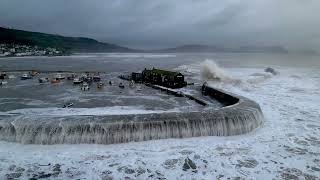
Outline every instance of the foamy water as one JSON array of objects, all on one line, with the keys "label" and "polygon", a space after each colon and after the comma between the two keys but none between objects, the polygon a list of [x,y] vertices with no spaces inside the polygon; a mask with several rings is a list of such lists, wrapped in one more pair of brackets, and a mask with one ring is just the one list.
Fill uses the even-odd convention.
[{"label": "foamy water", "polygon": [[[319,69],[312,67],[297,68],[280,66],[273,66],[280,74],[274,75],[264,72],[264,67],[240,68],[235,67],[229,68],[221,68],[218,63],[214,68],[210,67],[208,72],[217,76],[222,73],[210,72],[217,69],[237,81],[214,80],[206,79],[212,85],[244,96],[254,100],[259,103],[263,111],[265,118],[263,126],[254,132],[245,135],[230,137],[205,137],[182,139],[172,139],[112,145],[53,145],[49,146],[27,145],[12,143],[0,142],[0,180],[14,173],[21,173],[21,177],[39,176],[42,172],[54,174],[55,163],[60,165],[61,172],[56,175],[57,178],[66,179],[84,178],[91,179],[103,179],[109,177],[120,179],[127,177],[134,179],[154,179],[158,178],[177,179],[226,179],[230,178],[251,179],[320,179],[320,73]],[[181,71],[190,74],[190,79],[202,81],[203,62],[196,62],[176,67]],[[188,170],[184,171],[183,166],[186,158],[190,158],[196,165],[196,171]]]}]

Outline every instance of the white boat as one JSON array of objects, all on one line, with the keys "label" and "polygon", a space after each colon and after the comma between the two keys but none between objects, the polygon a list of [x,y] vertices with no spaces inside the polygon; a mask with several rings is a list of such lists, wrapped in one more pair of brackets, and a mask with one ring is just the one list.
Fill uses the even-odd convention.
[{"label": "white boat", "polygon": [[142,90],[141,86],[137,86],[137,91],[142,91]]},{"label": "white boat", "polygon": [[9,75],[8,78],[10,79],[14,79],[17,78],[13,75]]},{"label": "white boat", "polygon": [[81,84],[83,81],[79,78],[74,78],[73,80],[73,84]]},{"label": "white boat", "polygon": [[21,80],[31,79],[32,77],[31,76],[27,74],[23,74],[21,77]]},{"label": "white boat", "polygon": [[42,83],[40,84],[45,83],[49,82],[49,79],[44,77],[40,78],[39,79],[39,83]]},{"label": "white boat", "polygon": [[60,74],[56,74],[55,79],[60,80],[65,79],[65,77]]},{"label": "white boat", "polygon": [[2,81],[1,83],[0,81],[0,85],[5,85],[9,83],[6,81]]},{"label": "white boat", "polygon": [[88,83],[86,82],[84,82],[81,87],[81,90],[84,91],[88,91],[90,88]]}]

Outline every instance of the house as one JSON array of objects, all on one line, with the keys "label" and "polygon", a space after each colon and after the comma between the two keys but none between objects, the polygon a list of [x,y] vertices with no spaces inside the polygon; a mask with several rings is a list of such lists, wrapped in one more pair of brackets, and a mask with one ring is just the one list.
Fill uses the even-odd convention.
[{"label": "house", "polygon": [[143,82],[143,78],[142,73],[132,72],[131,77],[132,80],[136,82]]},{"label": "house", "polygon": [[170,71],[158,69],[152,68],[154,69],[147,70],[149,69],[145,69],[142,73],[142,78],[144,82],[146,82],[163,86],[171,88],[181,88],[187,85],[187,84],[184,80],[184,75],[180,74],[182,73]]}]

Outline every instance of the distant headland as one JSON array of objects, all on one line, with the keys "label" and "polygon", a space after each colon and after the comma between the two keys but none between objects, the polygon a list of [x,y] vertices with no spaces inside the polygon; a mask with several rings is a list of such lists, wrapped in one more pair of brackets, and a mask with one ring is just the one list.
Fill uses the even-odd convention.
[{"label": "distant headland", "polygon": [[7,56],[53,56],[70,55],[74,53],[106,53],[110,52],[125,53],[220,53],[218,52],[227,53],[288,53],[289,51],[285,48],[281,46],[254,46],[226,47],[207,45],[190,44],[171,48],[151,50],[140,50],[126,47],[110,43],[100,42],[94,39],[83,37],[69,37],[58,35],[36,32],[27,31],[7,28],[0,27],[0,57]]}]

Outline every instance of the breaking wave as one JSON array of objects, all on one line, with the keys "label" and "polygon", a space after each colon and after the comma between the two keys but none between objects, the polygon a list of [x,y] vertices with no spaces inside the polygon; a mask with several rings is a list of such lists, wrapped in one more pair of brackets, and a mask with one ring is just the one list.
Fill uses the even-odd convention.
[{"label": "breaking wave", "polygon": [[227,74],[223,69],[219,67],[215,61],[206,59],[208,60],[203,61],[200,65],[200,71],[201,77],[203,80],[220,81],[233,81],[233,77],[232,79],[231,75]]}]

